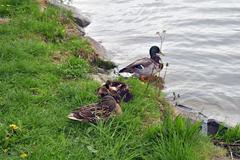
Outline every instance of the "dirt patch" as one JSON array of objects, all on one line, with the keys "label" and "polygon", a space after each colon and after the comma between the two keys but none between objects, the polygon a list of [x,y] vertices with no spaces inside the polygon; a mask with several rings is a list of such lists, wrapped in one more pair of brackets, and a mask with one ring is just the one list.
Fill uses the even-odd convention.
[{"label": "dirt patch", "polygon": [[240,158],[240,140],[230,143],[228,143],[222,140],[212,139],[214,140],[212,140],[215,145],[225,148],[227,151],[228,149],[228,156],[232,158],[230,159],[234,159],[239,160]]},{"label": "dirt patch", "polygon": [[85,33],[84,28],[83,28],[79,26],[75,23],[70,20],[67,16],[63,15],[62,14],[59,18],[59,20],[65,27],[66,32],[68,37],[73,37],[77,36],[81,37],[85,35]]},{"label": "dirt patch", "polygon": [[86,53],[84,50],[80,49],[74,54],[74,55],[82,58],[90,62],[91,62],[98,58],[98,57],[94,52],[90,53]]},{"label": "dirt patch", "polygon": [[56,52],[52,57],[52,59],[53,63],[58,64],[59,64],[66,61],[70,55],[68,52]]},{"label": "dirt patch", "polygon": [[212,160],[232,160],[228,157],[217,157]]}]

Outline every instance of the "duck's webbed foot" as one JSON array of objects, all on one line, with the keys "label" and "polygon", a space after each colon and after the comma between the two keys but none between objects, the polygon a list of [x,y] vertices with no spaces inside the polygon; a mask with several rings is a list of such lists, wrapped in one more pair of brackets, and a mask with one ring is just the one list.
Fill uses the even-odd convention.
[{"label": "duck's webbed foot", "polygon": [[148,82],[149,80],[150,79],[146,76],[140,75],[139,79],[144,82]]}]

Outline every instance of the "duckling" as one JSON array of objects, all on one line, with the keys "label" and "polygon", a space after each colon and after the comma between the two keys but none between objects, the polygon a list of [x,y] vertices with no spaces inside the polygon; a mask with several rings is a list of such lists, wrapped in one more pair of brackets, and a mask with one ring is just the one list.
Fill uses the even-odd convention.
[{"label": "duckling", "polygon": [[109,118],[110,117],[112,113],[121,114],[122,112],[121,108],[119,104],[114,97],[108,94],[105,93],[100,96],[103,96],[100,102],[98,103],[94,103],[89,105],[83,106],[75,110],[68,115],[68,117],[69,119],[78,121],[91,123],[96,124],[101,120],[105,120]]},{"label": "duckling", "polygon": [[[99,91],[102,91],[99,89],[105,88],[109,91],[107,92],[113,96],[120,96],[115,98],[118,98],[120,100],[124,99],[123,100],[124,102],[128,102],[133,99],[133,95],[130,92],[129,86],[126,84],[122,82],[116,81],[110,81],[108,80],[103,86],[98,89],[98,95],[100,94]],[[119,102],[120,104],[120,101]]]},{"label": "duckling", "polygon": [[110,95],[115,99],[117,103],[120,103],[121,99],[120,95],[117,94],[117,91],[113,90],[111,90],[105,86],[104,85],[102,86],[97,89],[97,93],[101,99],[102,98],[105,96]]},{"label": "duckling", "polygon": [[119,71],[119,73],[128,72],[126,73],[131,73],[136,76],[140,78],[143,77],[147,77],[153,75],[154,75],[162,70],[163,66],[162,62],[161,64],[161,59],[159,55],[157,54],[163,54],[158,46],[152,46],[149,51],[150,55],[150,58],[145,58],[139,59],[132,63],[127,66]]}]

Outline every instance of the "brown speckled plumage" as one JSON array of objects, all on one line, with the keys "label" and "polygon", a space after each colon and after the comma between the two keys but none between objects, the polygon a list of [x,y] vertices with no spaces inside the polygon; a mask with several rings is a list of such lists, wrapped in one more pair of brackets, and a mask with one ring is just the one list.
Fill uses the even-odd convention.
[{"label": "brown speckled plumage", "polygon": [[70,114],[68,117],[69,119],[92,123],[97,123],[99,120],[108,118],[111,114],[113,112],[114,112],[117,107],[117,103],[115,99],[112,96],[108,95],[106,96],[104,96],[99,103],[90,104],[90,105],[83,106],[70,113]]},{"label": "brown speckled plumage", "polygon": [[101,99],[99,103],[94,103],[89,105],[83,106],[75,110],[69,114],[68,118],[72,120],[75,120],[84,122],[93,123],[95,124],[101,120],[105,120],[110,117],[112,113],[121,114],[122,112],[120,105],[121,99],[122,99],[126,102],[130,101],[133,97],[129,90],[129,86],[124,83],[116,81],[107,81],[104,85],[99,88],[98,87],[97,93],[100,97]]}]

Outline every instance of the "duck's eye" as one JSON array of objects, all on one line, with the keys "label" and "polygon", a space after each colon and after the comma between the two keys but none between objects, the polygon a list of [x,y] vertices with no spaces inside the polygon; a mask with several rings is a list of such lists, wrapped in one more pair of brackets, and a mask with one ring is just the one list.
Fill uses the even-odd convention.
[{"label": "duck's eye", "polygon": [[143,65],[136,65],[135,68],[140,69],[144,69]]}]

